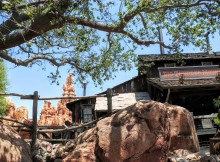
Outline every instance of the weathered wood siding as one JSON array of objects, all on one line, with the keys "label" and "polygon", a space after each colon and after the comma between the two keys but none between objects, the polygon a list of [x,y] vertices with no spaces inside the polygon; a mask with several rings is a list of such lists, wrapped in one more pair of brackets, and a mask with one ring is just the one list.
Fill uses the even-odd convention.
[{"label": "weathered wood siding", "polygon": [[[142,100],[150,100],[149,94],[146,92],[137,92],[135,93],[125,93],[117,95],[112,97],[112,110],[118,110],[123,109],[136,103],[137,101]],[[96,98],[95,111],[107,111],[107,98],[102,97],[98,97]]]}]

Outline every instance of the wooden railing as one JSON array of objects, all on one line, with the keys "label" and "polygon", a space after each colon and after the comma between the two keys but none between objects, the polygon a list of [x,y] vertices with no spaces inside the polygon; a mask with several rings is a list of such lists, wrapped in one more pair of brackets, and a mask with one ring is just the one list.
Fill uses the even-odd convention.
[{"label": "wooden railing", "polygon": [[[31,141],[31,145],[33,148],[35,144],[36,146],[37,137],[38,139],[38,134],[52,133],[63,132],[71,131],[75,131],[78,129],[84,128],[85,127],[89,127],[97,123],[97,122],[105,117],[110,115],[116,112],[112,112],[112,91],[111,89],[107,89],[107,94],[89,96],[73,97],[70,96],[66,97],[53,97],[43,98],[39,97],[38,92],[39,91],[36,91],[32,94],[34,95],[26,95],[15,93],[0,93],[0,95],[9,96],[16,96],[21,98],[19,99],[24,99],[33,100],[33,107],[32,120],[32,124],[30,125],[17,120],[5,117],[0,116],[0,120],[6,120],[18,123],[22,125],[23,126],[12,126],[15,127],[26,127],[28,128],[27,131],[32,130],[30,131],[32,139]],[[38,100],[49,100],[68,99],[86,99],[95,98],[98,97],[107,97],[108,105],[108,114],[96,120],[81,125],[66,127],[68,126],[41,126],[37,125],[37,120],[38,104]],[[52,141],[64,141],[61,139],[45,139],[43,140]]]}]

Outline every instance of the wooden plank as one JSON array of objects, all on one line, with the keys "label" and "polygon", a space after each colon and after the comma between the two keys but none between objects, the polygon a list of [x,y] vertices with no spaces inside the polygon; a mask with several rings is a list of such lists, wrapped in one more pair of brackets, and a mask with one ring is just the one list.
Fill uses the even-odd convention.
[{"label": "wooden plank", "polygon": [[38,100],[38,91],[36,91],[34,92],[33,103],[33,126],[32,139],[32,143],[31,144],[33,148],[35,144],[36,144],[37,136],[37,114]]},{"label": "wooden plank", "polygon": [[202,119],[209,118],[213,118],[217,116],[217,113],[212,113],[214,114],[207,115],[193,116],[194,119]]},{"label": "wooden plank", "polygon": [[166,98],[165,103],[168,103],[170,95],[170,89],[169,87]]},{"label": "wooden plank", "polygon": [[46,98],[40,98],[37,100],[51,100],[66,99],[87,99],[99,97],[106,97],[106,95],[95,95],[91,96],[83,96],[79,97],[81,96],[77,97],[73,97],[69,96],[65,97],[52,97],[48,98],[50,97]]},{"label": "wooden plank", "polygon": [[41,140],[51,142],[66,142],[74,139],[39,139]]},{"label": "wooden plank", "polygon": [[16,96],[20,97],[31,96],[29,95],[25,95],[16,93],[12,93],[6,92],[4,93],[0,93],[0,95],[7,96]]},{"label": "wooden plank", "polygon": [[18,123],[26,127],[31,128],[32,128],[32,125],[29,125],[15,119],[13,119],[5,117],[0,116],[0,119],[3,120],[11,121],[17,123]]},{"label": "wooden plank", "polygon": [[107,100],[108,102],[107,101],[108,109],[108,113],[109,115],[112,114],[112,89],[108,88],[110,89],[107,89]]},{"label": "wooden plank", "polygon": [[[105,118],[109,116],[108,113],[107,115],[103,115],[105,116],[99,118],[96,120],[94,120],[85,124],[77,126],[66,127],[65,129],[57,129],[53,130],[49,129],[41,130],[37,131],[40,133],[50,133],[61,132],[70,131],[74,131],[81,128],[89,126],[93,126],[93,124],[94,124],[100,120]],[[115,113],[118,111],[114,111],[111,113]]]},{"label": "wooden plank", "polygon": [[38,129],[61,129],[66,127],[64,126],[54,126],[42,125],[38,125]]},{"label": "wooden plank", "polygon": [[26,95],[24,96],[19,97],[22,99],[28,99],[33,100],[34,96],[32,95]]}]

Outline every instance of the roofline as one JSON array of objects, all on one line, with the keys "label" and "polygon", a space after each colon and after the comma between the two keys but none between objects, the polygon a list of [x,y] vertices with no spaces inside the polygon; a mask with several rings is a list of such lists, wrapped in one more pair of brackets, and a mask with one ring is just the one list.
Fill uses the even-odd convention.
[{"label": "roofline", "polygon": [[[176,53],[172,53],[174,54],[169,53],[171,54],[142,54],[138,55],[138,60],[141,61],[149,62],[156,61],[160,61],[173,60],[173,58],[169,58],[178,54]],[[210,54],[206,52],[201,52],[197,53],[180,53],[180,55],[184,56],[188,56],[188,58],[184,58],[184,57],[182,58],[183,60],[196,59],[200,60],[205,59],[216,59],[214,58],[219,57],[220,59],[220,52],[213,52],[213,54]],[[159,56],[163,57],[162,59],[154,58],[152,57],[156,56],[159,57]],[[144,59],[144,57],[149,57],[149,59]],[[201,55],[204,56],[208,56],[206,57],[199,57]],[[177,57],[176,60],[178,59]],[[197,57],[195,56],[199,56]]]},{"label": "roofline", "polygon": [[[130,81],[133,80],[139,77],[138,75],[124,82],[123,82],[111,88],[112,89],[123,84]],[[75,100],[75,101],[68,102],[66,105],[67,108],[69,109],[68,107],[71,104],[78,102],[78,101],[85,100],[85,99],[79,99],[79,100]],[[100,94],[103,94],[107,92],[107,90],[106,91],[101,92],[95,95],[100,95]],[[99,97],[97,96],[97,97]],[[67,105],[68,105],[68,106]]]},{"label": "roofline", "polygon": [[138,54],[138,56],[142,56],[151,55],[171,55],[180,54],[184,55],[191,54],[202,54],[213,55],[217,55],[215,54],[220,55],[220,51],[215,51],[217,52],[211,51],[214,53],[212,54],[207,53],[209,52],[204,52],[190,53],[169,53],[161,54],[157,53],[145,54]]}]

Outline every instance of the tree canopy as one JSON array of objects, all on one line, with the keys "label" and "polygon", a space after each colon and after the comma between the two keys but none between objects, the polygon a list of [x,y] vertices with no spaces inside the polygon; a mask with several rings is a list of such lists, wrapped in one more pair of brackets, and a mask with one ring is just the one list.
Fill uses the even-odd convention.
[{"label": "tree canopy", "polygon": [[[212,35],[219,31],[220,0],[180,0],[176,1],[172,0],[120,0],[116,1],[112,0],[108,0],[104,1],[100,0],[15,0],[5,1],[0,2],[1,23],[0,28],[0,58],[13,63],[18,66],[24,66],[29,67],[35,64],[41,66],[47,61],[52,65],[58,68],[57,72],[51,74],[52,79],[59,75],[59,67],[69,65],[70,69],[74,69],[75,73],[80,75],[79,79],[83,80],[88,74],[97,84],[113,76],[113,72],[120,70],[130,70],[137,57],[134,52],[138,48],[146,48],[151,45],[161,45],[165,48],[169,49],[169,52],[181,53],[182,48],[191,44],[204,50],[211,48],[206,43],[206,35]],[[160,28],[167,34],[169,39],[164,42],[159,40],[158,31]]]},{"label": "tree canopy", "polygon": [[[7,74],[7,70],[5,65],[3,61],[1,59],[0,61],[0,92],[6,92],[7,84],[8,86]],[[1,96],[0,94],[0,115],[5,115],[5,111],[8,109],[8,105],[5,99],[5,96]]]}]

